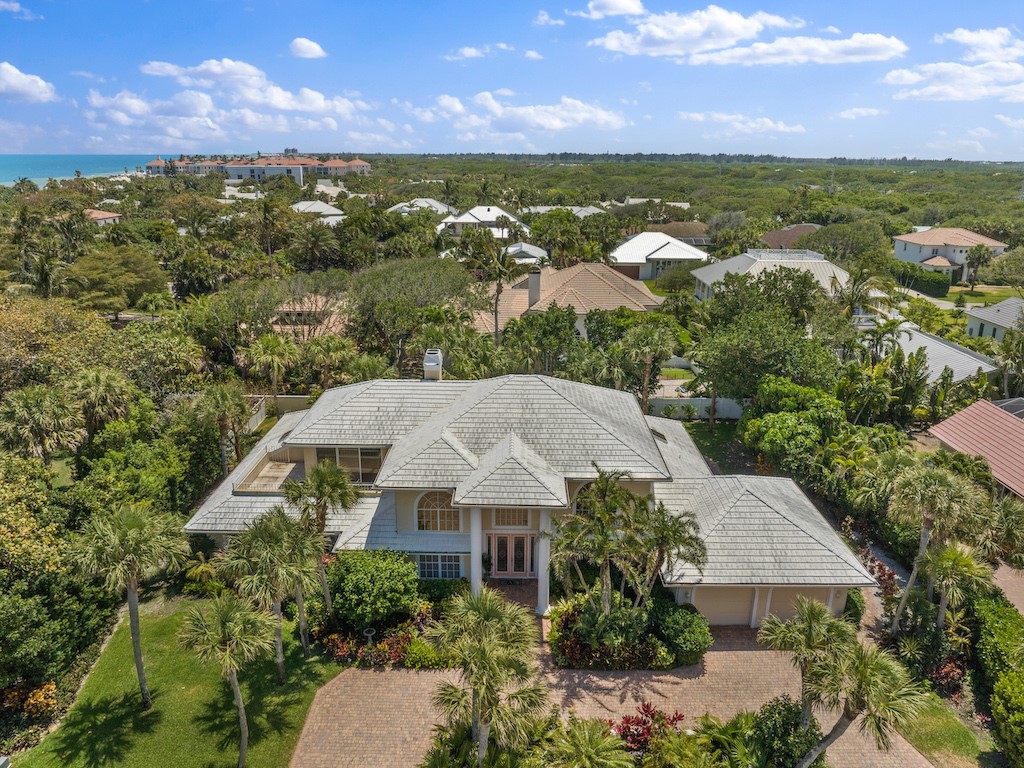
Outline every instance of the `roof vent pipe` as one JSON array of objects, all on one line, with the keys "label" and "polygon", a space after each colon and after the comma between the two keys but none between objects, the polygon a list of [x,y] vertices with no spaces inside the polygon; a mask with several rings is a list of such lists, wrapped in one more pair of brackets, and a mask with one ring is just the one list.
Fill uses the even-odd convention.
[{"label": "roof vent pipe", "polygon": [[443,352],[439,349],[426,349],[423,360],[423,376],[424,380],[432,380],[437,381],[442,379],[443,361]]},{"label": "roof vent pipe", "polygon": [[532,307],[540,300],[541,284],[541,273],[539,269],[532,269],[528,275],[528,307]]}]

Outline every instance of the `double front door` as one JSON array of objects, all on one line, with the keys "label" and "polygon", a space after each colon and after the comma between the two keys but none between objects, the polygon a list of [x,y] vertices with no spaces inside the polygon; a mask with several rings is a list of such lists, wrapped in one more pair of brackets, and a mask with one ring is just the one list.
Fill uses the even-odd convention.
[{"label": "double front door", "polygon": [[535,576],[535,561],[536,535],[527,533],[490,533],[487,537],[487,550],[490,557],[491,575],[496,578],[504,578],[513,577],[526,578]]}]

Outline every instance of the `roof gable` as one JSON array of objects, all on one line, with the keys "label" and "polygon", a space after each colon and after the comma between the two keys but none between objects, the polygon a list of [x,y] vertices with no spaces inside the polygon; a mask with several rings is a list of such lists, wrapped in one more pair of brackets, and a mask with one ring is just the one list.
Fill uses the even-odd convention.
[{"label": "roof gable", "polygon": [[1024,420],[986,400],[980,400],[930,428],[930,433],[955,450],[971,455],[979,455],[986,459],[997,481],[1018,495],[1024,498]]},{"label": "roof gable", "polygon": [[481,459],[478,467],[457,486],[453,499],[455,504],[465,506],[500,506],[509,503],[510,499],[515,499],[517,506],[564,508],[569,504],[565,478],[519,439],[515,432],[510,432]]}]

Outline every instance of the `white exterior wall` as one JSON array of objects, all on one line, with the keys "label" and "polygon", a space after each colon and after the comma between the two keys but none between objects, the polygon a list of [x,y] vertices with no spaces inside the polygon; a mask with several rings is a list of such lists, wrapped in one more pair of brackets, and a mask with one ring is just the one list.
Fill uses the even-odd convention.
[{"label": "white exterior wall", "polygon": [[1001,341],[1005,334],[1007,329],[1003,327],[990,322],[986,322],[974,317],[968,316],[966,328],[970,337],[981,337],[992,338],[997,342]]}]

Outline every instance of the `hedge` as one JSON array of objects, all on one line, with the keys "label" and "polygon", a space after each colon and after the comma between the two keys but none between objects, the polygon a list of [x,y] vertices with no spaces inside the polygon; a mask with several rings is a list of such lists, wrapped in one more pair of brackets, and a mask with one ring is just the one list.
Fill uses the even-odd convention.
[{"label": "hedge", "polygon": [[651,619],[655,633],[662,639],[675,658],[675,663],[680,666],[688,666],[698,664],[714,642],[707,619],[691,605],[658,604],[652,612]]},{"label": "hedge", "polygon": [[1024,670],[1015,670],[1001,676],[996,683],[990,701],[991,710],[997,737],[1003,752],[1011,766],[1024,766]]},{"label": "hedge", "polygon": [[843,613],[843,618],[859,628],[863,616],[866,609],[866,600],[862,590],[857,588],[850,588],[848,591]]},{"label": "hedge", "polygon": [[907,262],[899,262],[898,265],[893,265],[894,276],[904,285],[911,289],[935,298],[943,298],[947,296],[950,286],[950,277],[944,274],[925,269],[919,265]]},{"label": "hedge", "polygon": [[1014,670],[1015,662],[1024,639],[1024,617],[1001,593],[990,596],[977,598],[972,605],[977,629],[976,656],[981,676],[982,694],[990,694],[1001,677]]}]

